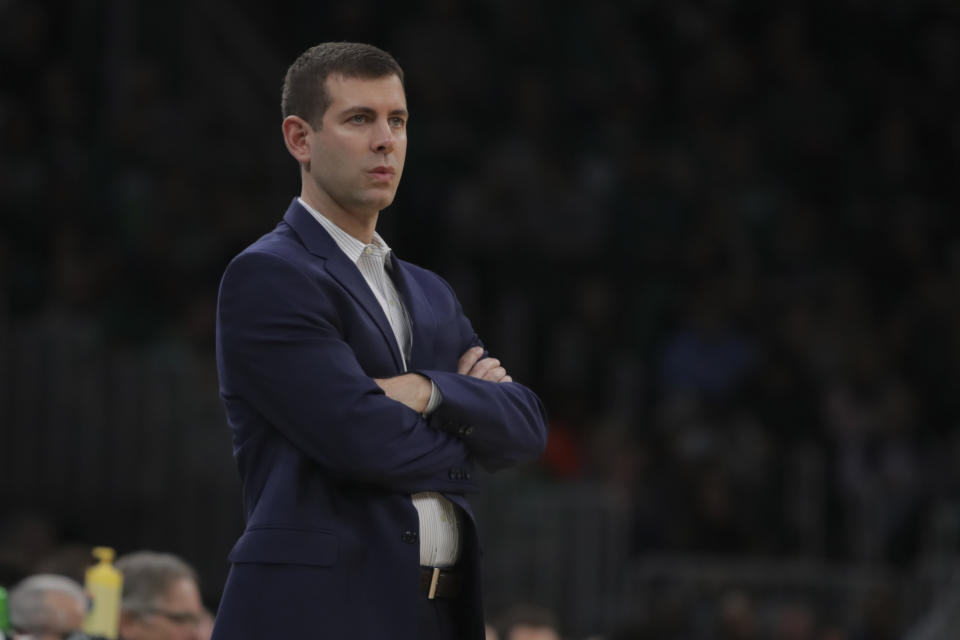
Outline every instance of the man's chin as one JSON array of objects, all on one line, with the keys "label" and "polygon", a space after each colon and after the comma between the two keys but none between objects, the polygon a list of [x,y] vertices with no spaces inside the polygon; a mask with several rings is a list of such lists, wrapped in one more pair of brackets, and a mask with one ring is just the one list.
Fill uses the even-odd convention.
[{"label": "man's chin", "polygon": [[395,193],[391,191],[389,194],[375,194],[368,200],[370,207],[380,211],[388,207],[394,201]]}]

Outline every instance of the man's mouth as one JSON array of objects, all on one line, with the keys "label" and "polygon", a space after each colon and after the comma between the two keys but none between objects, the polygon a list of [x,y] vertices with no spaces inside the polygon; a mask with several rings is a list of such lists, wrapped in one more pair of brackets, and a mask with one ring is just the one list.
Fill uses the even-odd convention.
[{"label": "man's mouth", "polygon": [[367,171],[370,175],[377,179],[385,181],[391,180],[395,174],[395,170],[391,167],[381,166]]}]

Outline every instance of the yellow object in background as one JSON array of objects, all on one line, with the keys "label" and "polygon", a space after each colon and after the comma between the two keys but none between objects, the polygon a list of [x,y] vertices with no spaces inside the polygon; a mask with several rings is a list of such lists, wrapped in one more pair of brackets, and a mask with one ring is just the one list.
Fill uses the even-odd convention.
[{"label": "yellow object in background", "polygon": [[118,627],[123,579],[122,575],[111,563],[115,555],[114,549],[107,547],[95,547],[92,553],[100,562],[86,570],[85,586],[92,599],[92,607],[86,618],[83,629],[85,633],[104,637],[113,640],[118,637]]}]

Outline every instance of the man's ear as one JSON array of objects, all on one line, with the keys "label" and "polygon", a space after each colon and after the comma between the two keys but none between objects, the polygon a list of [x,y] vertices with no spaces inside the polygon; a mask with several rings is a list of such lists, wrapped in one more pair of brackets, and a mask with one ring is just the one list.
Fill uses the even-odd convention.
[{"label": "man's ear", "polygon": [[309,135],[313,130],[309,123],[298,116],[294,115],[290,115],[285,118],[282,123],[282,130],[284,141],[289,152],[299,163],[308,163],[311,159]]}]

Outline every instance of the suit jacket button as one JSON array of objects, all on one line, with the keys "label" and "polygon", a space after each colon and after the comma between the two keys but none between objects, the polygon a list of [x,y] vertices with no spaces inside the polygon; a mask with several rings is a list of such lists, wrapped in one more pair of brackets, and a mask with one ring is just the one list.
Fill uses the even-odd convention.
[{"label": "suit jacket button", "polygon": [[450,479],[454,479],[452,480],[458,479],[458,470],[456,469],[450,469],[449,474],[448,474]]},{"label": "suit jacket button", "polygon": [[408,530],[403,532],[401,536],[401,540],[405,543],[409,544],[413,544],[417,542],[418,536],[417,532]]},{"label": "suit jacket button", "polygon": [[473,427],[466,425],[461,425],[458,433],[462,436],[470,436],[473,432]]},{"label": "suit jacket button", "polygon": [[464,478],[468,480],[472,479],[471,478],[471,474],[469,471],[465,471],[464,474]]}]

